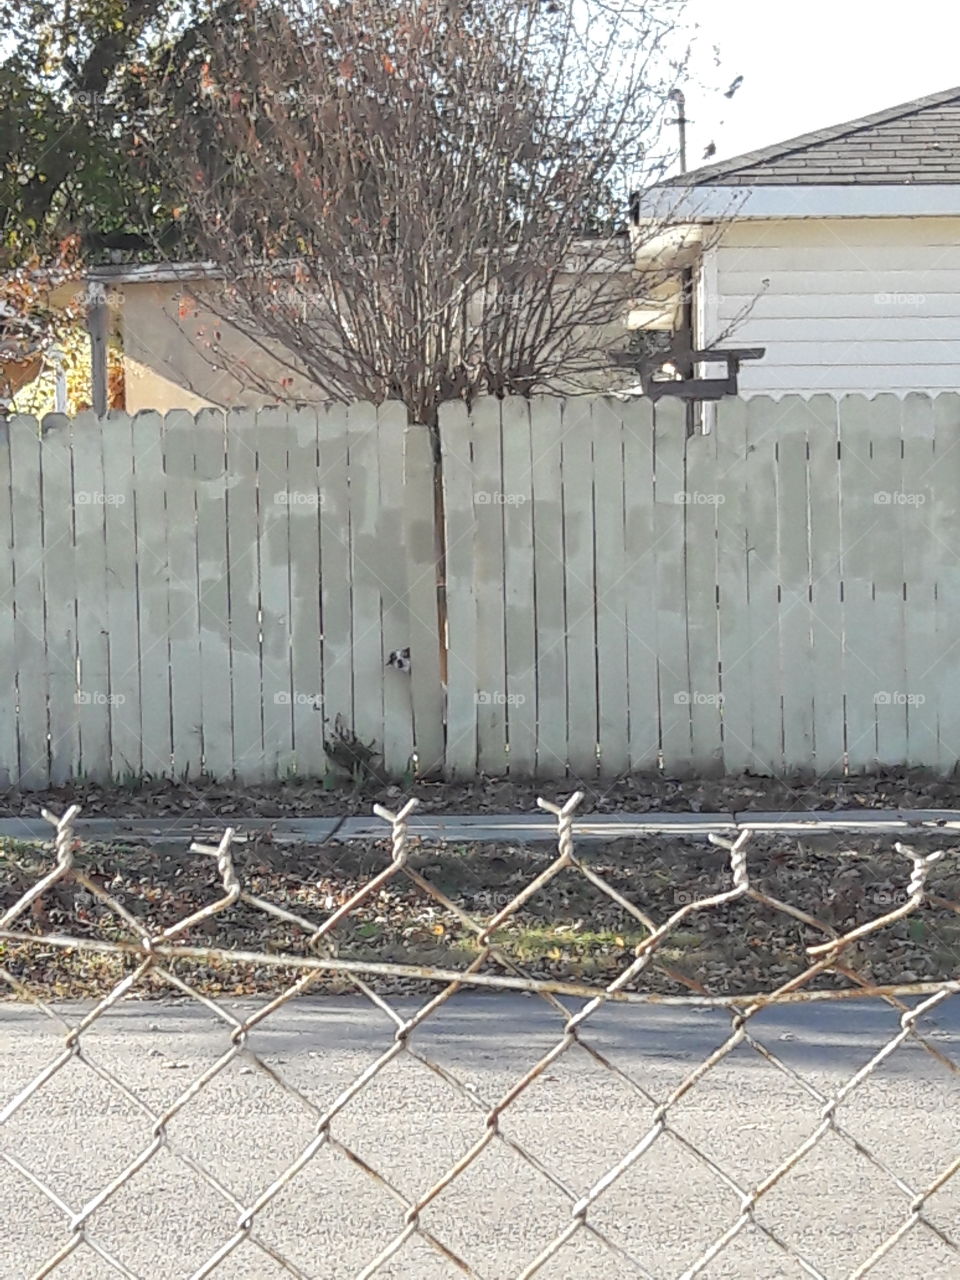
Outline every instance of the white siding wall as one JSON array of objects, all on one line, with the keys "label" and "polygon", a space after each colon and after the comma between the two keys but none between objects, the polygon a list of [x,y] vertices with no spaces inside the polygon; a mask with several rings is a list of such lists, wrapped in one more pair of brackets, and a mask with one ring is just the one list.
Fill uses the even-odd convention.
[{"label": "white siding wall", "polygon": [[723,336],[725,346],[766,346],[764,360],[743,366],[740,385],[746,394],[940,391],[960,388],[960,218],[902,218],[762,220],[731,223],[708,255],[704,309],[708,340]]}]

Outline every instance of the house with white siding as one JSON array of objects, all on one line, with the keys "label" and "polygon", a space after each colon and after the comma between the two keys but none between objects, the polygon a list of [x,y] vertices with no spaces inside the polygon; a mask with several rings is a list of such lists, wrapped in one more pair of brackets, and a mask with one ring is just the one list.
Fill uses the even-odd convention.
[{"label": "house with white siding", "polygon": [[660,186],[652,199],[656,212],[684,221],[691,229],[676,265],[685,269],[687,307],[680,305],[679,285],[668,319],[638,309],[634,327],[671,327],[677,335],[685,322],[693,347],[764,347],[765,357],[742,366],[739,385],[743,395],[760,394],[939,391],[960,388],[960,87],[691,171]]}]

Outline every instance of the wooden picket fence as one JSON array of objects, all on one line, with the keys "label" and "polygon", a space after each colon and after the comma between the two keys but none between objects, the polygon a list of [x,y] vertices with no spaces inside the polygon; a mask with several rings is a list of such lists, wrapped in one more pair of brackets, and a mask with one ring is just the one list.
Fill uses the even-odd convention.
[{"label": "wooden picket fence", "polygon": [[[438,683],[430,441],[424,429],[406,429],[403,409],[360,404],[334,411],[310,409],[124,415],[47,417],[41,435],[33,418],[12,418],[0,444],[0,524],[11,546],[0,565],[0,682],[14,693],[0,715],[0,776],[31,789],[77,776],[95,779],[209,775],[254,780],[325,773],[324,741],[341,715],[346,730],[380,747],[387,769],[400,776],[411,765],[416,722],[419,753],[426,762],[442,762],[442,690]],[[385,679],[384,653],[411,645],[435,655],[412,679]]]},{"label": "wooden picket fence", "polygon": [[603,398],[479,405],[472,414],[451,405],[443,429],[448,560],[447,591],[450,626],[447,770],[470,777],[477,769],[587,778],[661,767],[672,773],[832,774],[905,764],[950,770],[960,755],[960,395],[753,398],[720,402],[714,431],[685,440],[679,405]]},{"label": "wooden picket fence", "polygon": [[[337,720],[381,751],[387,770],[598,779],[635,771],[834,774],[904,764],[952,770],[960,755],[960,394],[941,395],[755,398],[721,402],[713,432],[686,440],[678,405],[598,397],[536,398],[448,405],[441,419],[444,530],[436,530],[431,444],[425,428],[407,427],[400,406],[123,415],[15,419],[0,429],[0,526],[11,550],[0,561],[0,680],[11,693],[0,712],[0,780],[32,789],[78,777],[235,776],[250,782],[328,770],[323,744]],[[438,610],[436,547],[446,543],[444,606]],[[391,650],[412,649],[409,675],[385,665]]]}]

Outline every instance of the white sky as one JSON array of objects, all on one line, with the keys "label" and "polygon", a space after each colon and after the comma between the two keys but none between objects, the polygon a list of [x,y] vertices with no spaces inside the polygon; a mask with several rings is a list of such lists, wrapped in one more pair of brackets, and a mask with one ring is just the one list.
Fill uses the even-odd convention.
[{"label": "white sky", "polygon": [[[721,86],[721,92],[709,93],[692,82],[687,86],[688,168],[699,167],[707,143],[716,142],[718,160],[923,96],[960,85],[960,4],[955,0],[688,0],[688,16],[701,27],[693,68],[698,78]],[[730,101],[721,94],[737,75],[744,75],[743,84]],[[721,68],[714,67],[713,44],[720,45]]]}]

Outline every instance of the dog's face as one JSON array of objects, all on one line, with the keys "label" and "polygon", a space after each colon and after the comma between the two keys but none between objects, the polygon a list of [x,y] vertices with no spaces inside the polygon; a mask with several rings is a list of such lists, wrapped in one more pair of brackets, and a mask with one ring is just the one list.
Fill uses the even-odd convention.
[{"label": "dog's face", "polygon": [[394,668],[408,674],[411,668],[410,648],[403,649],[391,651],[386,662],[386,666]]}]

